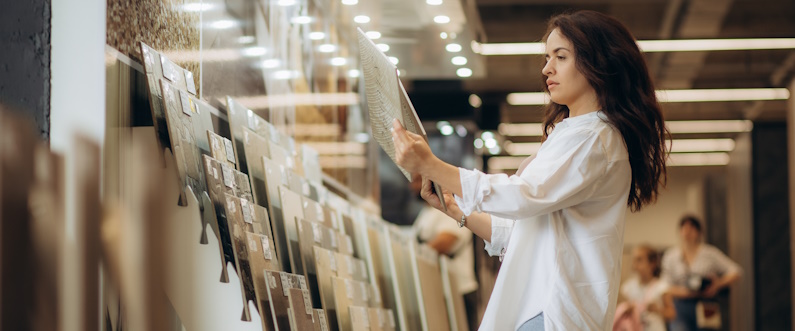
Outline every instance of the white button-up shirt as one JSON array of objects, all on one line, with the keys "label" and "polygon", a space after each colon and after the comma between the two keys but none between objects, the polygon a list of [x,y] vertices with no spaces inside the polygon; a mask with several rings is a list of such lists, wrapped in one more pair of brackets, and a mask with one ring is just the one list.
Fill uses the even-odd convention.
[{"label": "white button-up shirt", "polygon": [[479,330],[514,330],[529,319],[543,312],[546,330],[611,330],[619,288],[625,215],[631,180],[631,172],[627,150],[620,132],[606,122],[606,116],[599,111],[562,120],[555,128],[529,165],[518,175],[508,176],[504,174],[489,175],[460,168],[463,197],[456,196],[457,203],[465,214],[477,211],[492,214],[492,237],[486,248],[492,256],[505,251],[503,263]]}]

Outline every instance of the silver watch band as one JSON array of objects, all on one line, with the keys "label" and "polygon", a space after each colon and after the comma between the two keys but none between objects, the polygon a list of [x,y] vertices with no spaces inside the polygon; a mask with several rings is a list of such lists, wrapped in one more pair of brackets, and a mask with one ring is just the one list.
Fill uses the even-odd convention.
[{"label": "silver watch band", "polygon": [[459,223],[458,224],[459,228],[462,228],[466,226],[466,215],[462,214],[461,220],[457,222]]}]

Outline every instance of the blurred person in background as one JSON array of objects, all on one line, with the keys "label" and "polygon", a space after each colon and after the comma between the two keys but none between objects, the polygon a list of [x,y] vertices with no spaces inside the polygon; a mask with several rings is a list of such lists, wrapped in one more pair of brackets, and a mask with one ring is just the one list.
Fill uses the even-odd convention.
[{"label": "blurred person in background", "polygon": [[614,321],[613,331],[633,331],[637,330],[654,331],[666,331],[666,322],[671,320],[676,316],[672,296],[667,292],[669,285],[659,278],[661,273],[660,254],[649,245],[642,244],[635,247],[632,251],[632,269],[636,273],[621,286],[620,294],[627,300],[618,305]]},{"label": "blurred person in background", "polygon": [[[690,330],[699,330],[720,327],[720,309],[715,300],[716,295],[723,289],[736,282],[741,277],[741,268],[716,247],[702,242],[702,224],[696,217],[688,215],[682,218],[679,225],[680,245],[672,247],[665,252],[662,262],[662,279],[670,284],[669,293],[673,296],[676,313],[676,318],[669,324],[671,331]],[[714,323],[708,322],[718,320]]]},{"label": "blurred person in background", "polygon": [[[425,207],[421,210],[412,227],[414,233],[420,242],[428,245],[440,254],[450,257],[449,271],[457,286],[458,292],[464,297],[469,328],[473,330],[477,329],[477,295],[478,283],[475,276],[473,234],[467,227],[458,227],[457,222],[444,213],[426,203]],[[419,197],[422,181],[420,176],[416,176],[411,185],[412,191]]]}]

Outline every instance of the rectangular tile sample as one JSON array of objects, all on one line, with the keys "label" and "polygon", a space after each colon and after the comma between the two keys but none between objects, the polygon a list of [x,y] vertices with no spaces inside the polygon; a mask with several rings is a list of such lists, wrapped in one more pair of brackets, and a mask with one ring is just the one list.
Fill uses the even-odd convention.
[{"label": "rectangular tile sample", "polygon": [[276,252],[282,266],[282,270],[290,270],[290,263],[288,249],[287,229],[284,221],[279,187],[287,187],[287,174],[284,166],[272,161],[268,158],[263,157],[262,159],[265,176],[265,183],[267,191],[268,205],[268,209],[273,230],[273,237],[276,249]]},{"label": "rectangular tile sample", "polygon": [[[191,115],[183,111],[183,105],[179,95],[179,90],[164,80],[160,80],[165,110],[166,121],[170,139],[171,145],[170,147],[176,162],[177,171],[180,179],[181,187],[189,186],[199,198],[201,193],[206,191],[203,178],[199,148],[197,146],[197,138],[195,134],[193,119]],[[182,191],[180,201],[182,205],[186,204],[186,197]],[[184,107],[190,107],[188,104]]]},{"label": "rectangular tile sample", "polygon": [[279,186],[279,192],[281,201],[284,224],[288,241],[288,252],[291,271],[297,274],[303,274],[303,268],[300,257],[300,250],[298,240],[298,236],[296,219],[304,219],[301,196],[297,193],[283,186]]},{"label": "rectangular tile sample", "polygon": [[330,331],[329,326],[325,311],[322,309],[313,309],[314,313],[315,321],[314,331]]},{"label": "rectangular tile sample", "polygon": [[289,306],[289,289],[307,289],[305,278],[301,275],[297,275],[284,272],[266,271],[266,277],[268,284],[268,302],[271,312],[272,318],[270,322],[277,326],[279,330],[290,330],[290,323],[287,309]]},{"label": "rectangular tile sample", "polygon": [[243,146],[242,150],[246,156],[246,166],[251,183],[255,202],[261,206],[267,206],[267,189],[265,185],[265,179],[264,168],[262,160],[263,157],[270,157],[268,140],[248,128],[241,127],[243,139]]},{"label": "rectangular tile sample", "polygon": [[369,313],[366,307],[350,306],[349,309],[349,317],[351,322],[351,326],[350,330],[357,331],[371,331],[371,325],[370,320]]},{"label": "rectangular tile sample", "polygon": [[297,289],[293,288],[288,290],[288,298],[289,306],[288,311],[290,323],[290,330],[294,331],[313,330],[314,328],[314,314],[310,294],[308,289]]},{"label": "rectangular tile sample", "polygon": [[231,141],[209,130],[206,133],[209,141],[210,149],[210,155],[215,159],[233,168],[237,169],[235,155],[233,147]]}]

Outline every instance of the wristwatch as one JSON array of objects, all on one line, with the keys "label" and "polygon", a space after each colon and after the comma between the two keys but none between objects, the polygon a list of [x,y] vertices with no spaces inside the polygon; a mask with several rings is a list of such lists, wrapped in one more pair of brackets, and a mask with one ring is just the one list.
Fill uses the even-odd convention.
[{"label": "wristwatch", "polygon": [[466,226],[466,215],[462,213],[461,220],[457,222],[460,229]]}]

